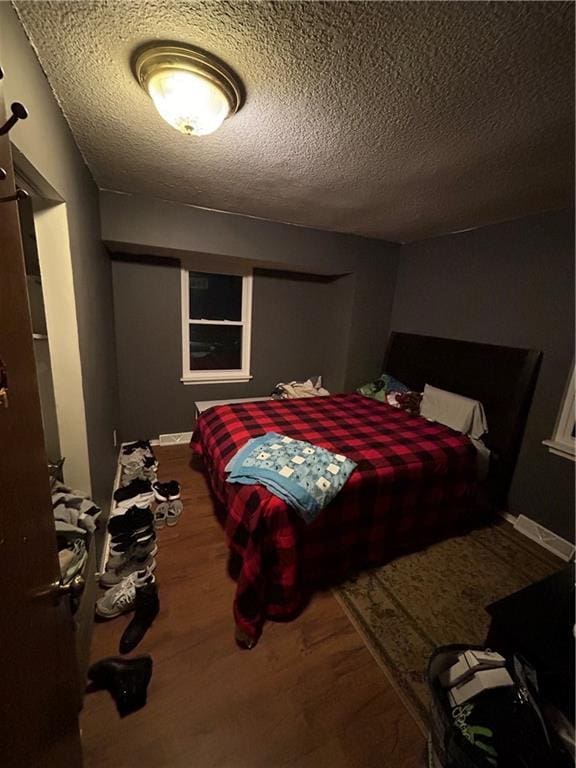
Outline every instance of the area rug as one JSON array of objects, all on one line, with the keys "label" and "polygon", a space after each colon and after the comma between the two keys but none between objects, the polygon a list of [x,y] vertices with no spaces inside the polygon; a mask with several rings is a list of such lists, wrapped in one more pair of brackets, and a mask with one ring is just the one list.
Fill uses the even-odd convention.
[{"label": "area rug", "polygon": [[426,683],[426,670],[429,657],[436,646],[454,643],[481,644],[485,641],[490,619],[485,606],[553,573],[563,567],[561,561],[514,530],[511,525],[503,522],[436,544],[426,550],[402,557],[384,566],[365,572],[335,589],[335,595],[385,673],[423,729],[427,728],[429,704],[429,695]]}]

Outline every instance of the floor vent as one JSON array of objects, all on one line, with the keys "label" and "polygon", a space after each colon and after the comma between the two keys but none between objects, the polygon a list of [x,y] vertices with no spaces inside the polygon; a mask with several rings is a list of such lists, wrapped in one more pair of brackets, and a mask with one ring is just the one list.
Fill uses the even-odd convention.
[{"label": "floor vent", "polygon": [[190,442],[192,436],[192,432],[183,432],[179,433],[175,433],[163,434],[159,435],[159,442],[158,444],[162,446],[169,445],[186,444]]},{"label": "floor vent", "polygon": [[575,552],[575,546],[566,540],[527,517],[523,515],[519,515],[514,524],[515,528],[529,538],[533,540],[565,561],[571,560]]}]

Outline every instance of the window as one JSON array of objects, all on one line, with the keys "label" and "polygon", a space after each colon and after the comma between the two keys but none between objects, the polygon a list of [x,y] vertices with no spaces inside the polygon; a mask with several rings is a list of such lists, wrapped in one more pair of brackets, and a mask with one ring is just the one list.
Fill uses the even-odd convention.
[{"label": "window", "polygon": [[182,303],[183,383],[237,382],[250,380],[250,342],[252,299],[252,270],[233,274],[193,271],[181,269]]},{"label": "window", "polygon": [[569,458],[576,462],[576,393],[575,366],[573,365],[567,389],[564,396],[562,403],[553,437],[549,440],[545,440],[544,443],[552,453]]}]

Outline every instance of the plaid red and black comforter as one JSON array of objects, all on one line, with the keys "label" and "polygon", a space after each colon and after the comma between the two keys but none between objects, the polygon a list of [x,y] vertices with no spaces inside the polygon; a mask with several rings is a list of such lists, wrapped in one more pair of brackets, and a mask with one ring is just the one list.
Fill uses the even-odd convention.
[{"label": "plaid red and black comforter", "polygon": [[[475,488],[475,450],[468,438],[448,428],[357,394],[304,399],[233,404],[214,407],[199,416],[191,444],[194,453],[202,457],[214,495],[225,511],[223,522],[229,547],[241,560],[234,609],[237,627],[256,640],[265,619],[287,619],[299,611],[314,588],[326,586],[358,569],[380,564],[403,551],[409,551],[459,530],[471,509]],[[248,439],[273,430],[347,456],[359,465],[338,495],[308,526],[293,509],[263,486],[226,484],[225,465]]]}]

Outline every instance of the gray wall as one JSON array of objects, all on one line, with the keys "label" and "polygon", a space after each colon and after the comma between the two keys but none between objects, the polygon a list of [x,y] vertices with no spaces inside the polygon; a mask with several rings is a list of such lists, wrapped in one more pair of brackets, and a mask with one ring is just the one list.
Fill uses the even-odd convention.
[{"label": "gray wall", "polygon": [[97,189],[75,143],[43,72],[11,5],[3,1],[0,5],[0,61],[6,75],[3,81],[6,102],[21,101],[29,108],[30,118],[14,127],[11,138],[20,155],[30,166],[23,170],[38,173],[67,205],[75,298],[76,303],[92,488],[95,498],[103,504],[108,500],[114,471],[115,453],[112,436],[117,416],[117,382],[115,364],[112,291],[110,262],[100,236],[99,203]]},{"label": "gray wall", "polygon": [[295,270],[306,273],[348,276],[339,281],[336,300],[340,309],[333,335],[338,338],[340,361],[337,367],[344,372],[343,388],[350,389],[373,377],[379,371],[387,339],[400,246],[382,241],[265,221],[237,215],[211,211],[140,196],[101,191],[100,202],[103,239],[113,251],[175,256],[190,253],[208,254],[248,260],[259,266]]},{"label": "gray wall", "polygon": [[341,282],[346,280],[257,269],[254,276],[251,369],[253,379],[247,383],[210,385],[183,385],[180,381],[182,363],[179,264],[169,259],[124,258],[113,260],[113,275],[120,400],[120,424],[122,440],[153,437],[163,433],[186,431],[193,427],[194,400],[268,395],[277,382],[303,378],[321,372],[329,389],[336,391],[342,388],[345,373],[337,329],[341,321]]},{"label": "gray wall", "polygon": [[574,238],[572,213],[567,210],[403,246],[391,323],[393,330],[537,349],[544,351],[543,363],[510,496],[510,511],[515,514],[523,513],[568,539],[574,540],[574,462],[549,453],[542,441],[551,437],[574,355]]}]

